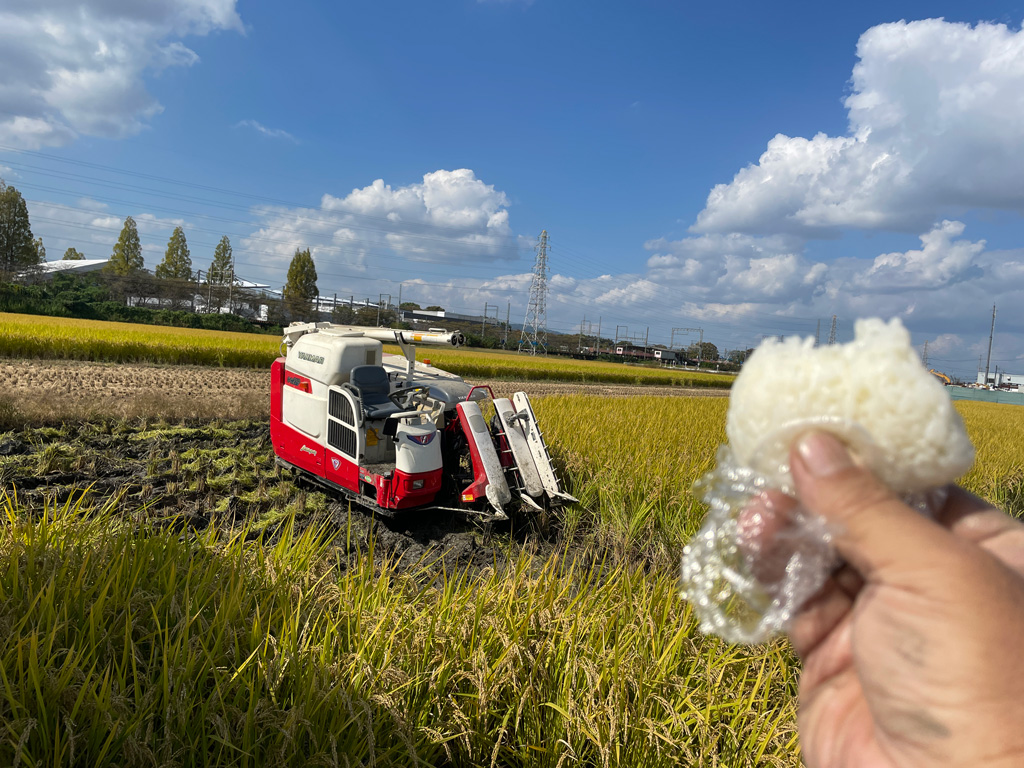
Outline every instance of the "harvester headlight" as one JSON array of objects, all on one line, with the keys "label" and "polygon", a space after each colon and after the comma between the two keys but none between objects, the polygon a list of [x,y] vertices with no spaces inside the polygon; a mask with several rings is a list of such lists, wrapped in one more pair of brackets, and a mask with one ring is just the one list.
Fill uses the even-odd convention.
[{"label": "harvester headlight", "polygon": [[412,481],[411,486],[413,490],[422,489],[424,485],[425,480],[421,478]]}]

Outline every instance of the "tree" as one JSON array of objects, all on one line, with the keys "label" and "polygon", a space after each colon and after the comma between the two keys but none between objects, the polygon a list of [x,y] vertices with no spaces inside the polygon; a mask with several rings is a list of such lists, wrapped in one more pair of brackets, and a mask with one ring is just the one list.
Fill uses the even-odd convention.
[{"label": "tree", "polygon": [[144,268],[144,261],[136,223],[130,215],[125,220],[120,236],[114,246],[111,257],[106,268],[114,274],[123,277],[132,276]]},{"label": "tree", "polygon": [[728,358],[729,362],[740,364],[744,363],[752,352],[754,351],[752,347],[744,350],[733,350],[729,353]]},{"label": "tree", "polygon": [[354,310],[350,305],[338,304],[332,309],[331,316],[331,321],[338,324],[347,325],[351,325],[355,322],[356,314]]},{"label": "tree", "polygon": [[425,311],[434,311],[443,312],[445,311],[443,307],[436,305],[427,306]]},{"label": "tree", "polygon": [[287,280],[282,292],[282,296],[288,313],[295,319],[301,319],[308,316],[312,313],[312,302],[318,296],[317,279],[317,273],[309,248],[302,250],[297,249],[288,269]]},{"label": "tree", "polygon": [[714,361],[719,359],[719,352],[717,346],[709,342],[703,342],[701,343],[695,343],[690,345],[687,350],[687,357],[691,359],[698,359],[703,362]]},{"label": "tree", "polygon": [[[208,291],[208,303],[215,306],[218,312],[227,297],[230,303],[231,291],[223,286],[233,283],[234,279],[233,250],[228,237],[223,236],[215,249],[214,256],[207,275]],[[229,307],[229,311],[233,311],[233,307]]]},{"label": "tree", "polygon": [[356,312],[356,324],[360,326],[365,326],[376,327],[379,310],[377,306],[362,306]]},{"label": "tree", "polygon": [[7,279],[39,263],[39,251],[33,238],[26,204],[20,192],[12,186],[8,186],[0,179],[0,280]]},{"label": "tree", "polygon": [[190,254],[182,227],[178,226],[174,230],[169,240],[163,261],[155,268],[154,273],[157,278],[164,279],[191,280],[192,274],[192,265]]},{"label": "tree", "polygon": [[73,247],[69,247],[66,251],[64,255],[62,260],[84,260],[85,258],[83,254],[79,252]]},{"label": "tree", "polygon": [[42,238],[36,238],[32,241],[36,251],[37,259],[36,263],[40,264],[46,261],[46,250],[42,240]]},{"label": "tree", "polygon": [[208,275],[208,282],[215,285],[227,284],[233,277],[234,273],[232,249],[228,236],[223,236],[216,247]]},{"label": "tree", "polygon": [[408,301],[400,303],[400,309],[405,310],[411,310],[413,311],[421,309],[420,304],[413,302]]},{"label": "tree", "polygon": [[183,229],[179,226],[174,229],[168,243],[164,259],[154,270],[155,278],[164,283],[162,293],[170,299],[173,307],[178,308],[190,302],[190,295],[194,300],[194,291],[191,284],[192,276],[192,265],[189,251]]}]

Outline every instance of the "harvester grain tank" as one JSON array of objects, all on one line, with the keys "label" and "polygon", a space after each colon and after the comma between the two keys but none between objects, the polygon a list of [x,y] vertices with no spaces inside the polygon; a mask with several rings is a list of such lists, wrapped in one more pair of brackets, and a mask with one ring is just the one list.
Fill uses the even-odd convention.
[{"label": "harvester grain tank", "polygon": [[[521,506],[548,508],[575,501],[559,481],[527,394],[519,391],[512,400],[494,397],[489,386],[472,386],[461,377],[415,360],[415,344],[458,346],[464,342],[461,333],[434,330],[424,333],[391,329],[310,323],[287,326],[282,343],[285,353],[272,366],[271,401],[271,438],[278,462],[317,484],[342,494],[372,510],[393,514],[396,510],[437,508],[452,509],[490,519],[504,519]],[[398,344],[403,356],[384,354],[383,343]],[[492,400],[494,415],[488,422],[480,405]]]}]

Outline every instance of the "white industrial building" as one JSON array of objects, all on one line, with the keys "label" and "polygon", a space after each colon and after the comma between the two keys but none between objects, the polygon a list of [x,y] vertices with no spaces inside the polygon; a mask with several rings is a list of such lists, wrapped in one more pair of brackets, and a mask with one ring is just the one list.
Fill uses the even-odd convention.
[{"label": "white industrial building", "polygon": [[79,260],[64,260],[44,262],[33,268],[32,276],[39,279],[48,280],[56,273],[73,274],[83,274],[97,271],[102,269],[109,263],[109,259],[83,259]]},{"label": "white industrial building", "polygon": [[1020,388],[1024,383],[1024,374],[1008,373],[997,369],[988,373],[988,381],[985,383],[985,371],[978,371],[976,383],[980,386],[988,385],[998,388]]}]

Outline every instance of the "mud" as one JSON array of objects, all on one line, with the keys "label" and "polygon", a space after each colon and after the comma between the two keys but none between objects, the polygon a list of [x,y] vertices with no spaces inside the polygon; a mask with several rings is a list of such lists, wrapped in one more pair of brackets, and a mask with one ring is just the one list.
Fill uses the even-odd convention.
[{"label": "mud", "polygon": [[549,552],[555,547],[555,536],[523,521],[490,525],[447,511],[410,511],[392,517],[376,516],[340,496],[314,488],[275,464],[266,424],[250,421],[171,424],[141,420],[132,423],[104,421],[0,434],[0,487],[13,492],[22,507],[38,511],[84,501],[86,508],[114,504],[120,513],[139,523],[180,528],[184,532],[201,532],[213,526],[226,534],[245,529],[252,538],[263,536],[272,542],[289,519],[300,532],[310,526],[324,526],[350,555],[372,551],[375,559],[396,561],[409,568],[426,566],[435,570],[502,568],[520,551]]}]

